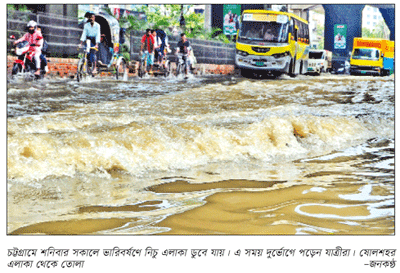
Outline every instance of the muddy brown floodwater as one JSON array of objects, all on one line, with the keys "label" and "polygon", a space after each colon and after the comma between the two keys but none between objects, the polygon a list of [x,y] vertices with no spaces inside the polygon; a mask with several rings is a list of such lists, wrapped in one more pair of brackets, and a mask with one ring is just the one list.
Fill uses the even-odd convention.
[{"label": "muddy brown floodwater", "polygon": [[39,82],[9,81],[7,92],[7,225],[9,234],[278,234],[394,234],[394,77],[335,76],[326,74],[321,76],[299,76],[294,79],[284,76],[277,79],[250,79],[228,76],[192,77],[185,81],[173,77],[167,78],[130,79],[126,81],[101,80],[93,79],[80,83],[71,80],[49,79]]}]

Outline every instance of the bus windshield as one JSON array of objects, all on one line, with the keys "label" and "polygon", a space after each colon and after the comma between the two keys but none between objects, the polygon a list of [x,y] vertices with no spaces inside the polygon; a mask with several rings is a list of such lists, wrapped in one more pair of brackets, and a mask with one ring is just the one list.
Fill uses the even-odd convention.
[{"label": "bus windshield", "polygon": [[371,60],[375,60],[379,59],[379,51],[375,49],[363,48],[357,48],[356,50],[355,48],[352,58],[355,59],[362,59]]},{"label": "bus windshield", "polygon": [[288,22],[284,23],[263,21],[243,21],[239,33],[239,41],[245,42],[250,40],[266,42],[286,43],[288,42],[289,24]]}]

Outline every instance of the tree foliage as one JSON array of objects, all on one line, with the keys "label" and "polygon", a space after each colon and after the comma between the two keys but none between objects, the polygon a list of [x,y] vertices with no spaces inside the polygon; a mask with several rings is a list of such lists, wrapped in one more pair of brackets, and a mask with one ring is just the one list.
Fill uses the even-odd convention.
[{"label": "tree foliage", "polygon": [[389,37],[389,32],[386,25],[385,25],[384,21],[380,21],[374,28],[375,29],[371,30],[368,28],[362,28],[362,37],[367,38],[379,38],[388,39]]},{"label": "tree foliage", "polygon": [[[204,14],[198,14],[194,13],[189,10],[193,5],[185,5],[175,4],[167,4],[163,5],[138,5],[135,10],[146,14],[147,21],[140,20],[133,16],[128,16],[127,21],[129,22],[127,30],[137,30],[142,31],[148,28],[157,29],[162,29],[169,35],[171,35],[173,29],[177,29],[179,31],[185,32],[187,37],[199,39],[217,40],[229,43],[229,39],[223,34],[216,36],[215,34],[222,31],[219,29],[206,30],[204,26],[205,20]],[[185,25],[182,30],[179,22],[181,14],[182,11],[185,19]]]}]

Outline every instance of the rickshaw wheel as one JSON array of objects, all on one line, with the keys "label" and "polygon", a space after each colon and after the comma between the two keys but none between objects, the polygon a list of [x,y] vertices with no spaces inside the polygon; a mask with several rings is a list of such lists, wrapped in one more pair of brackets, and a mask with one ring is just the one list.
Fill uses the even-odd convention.
[{"label": "rickshaw wheel", "polygon": [[116,78],[117,80],[121,78],[122,80],[127,72],[127,65],[125,60],[123,59],[121,59],[118,63],[116,67]]}]

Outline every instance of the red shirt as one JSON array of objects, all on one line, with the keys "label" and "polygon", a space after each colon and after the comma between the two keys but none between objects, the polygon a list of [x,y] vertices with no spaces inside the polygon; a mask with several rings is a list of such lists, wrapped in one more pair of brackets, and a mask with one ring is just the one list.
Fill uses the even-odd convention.
[{"label": "red shirt", "polygon": [[154,48],[154,39],[152,35],[146,36],[145,34],[142,38],[141,43],[147,43],[147,48],[149,53],[152,53]]},{"label": "red shirt", "polygon": [[40,47],[43,45],[43,37],[41,33],[42,32],[36,31],[33,34],[27,33],[22,37],[15,42],[18,43],[24,41],[28,41],[29,44],[34,44]]}]

